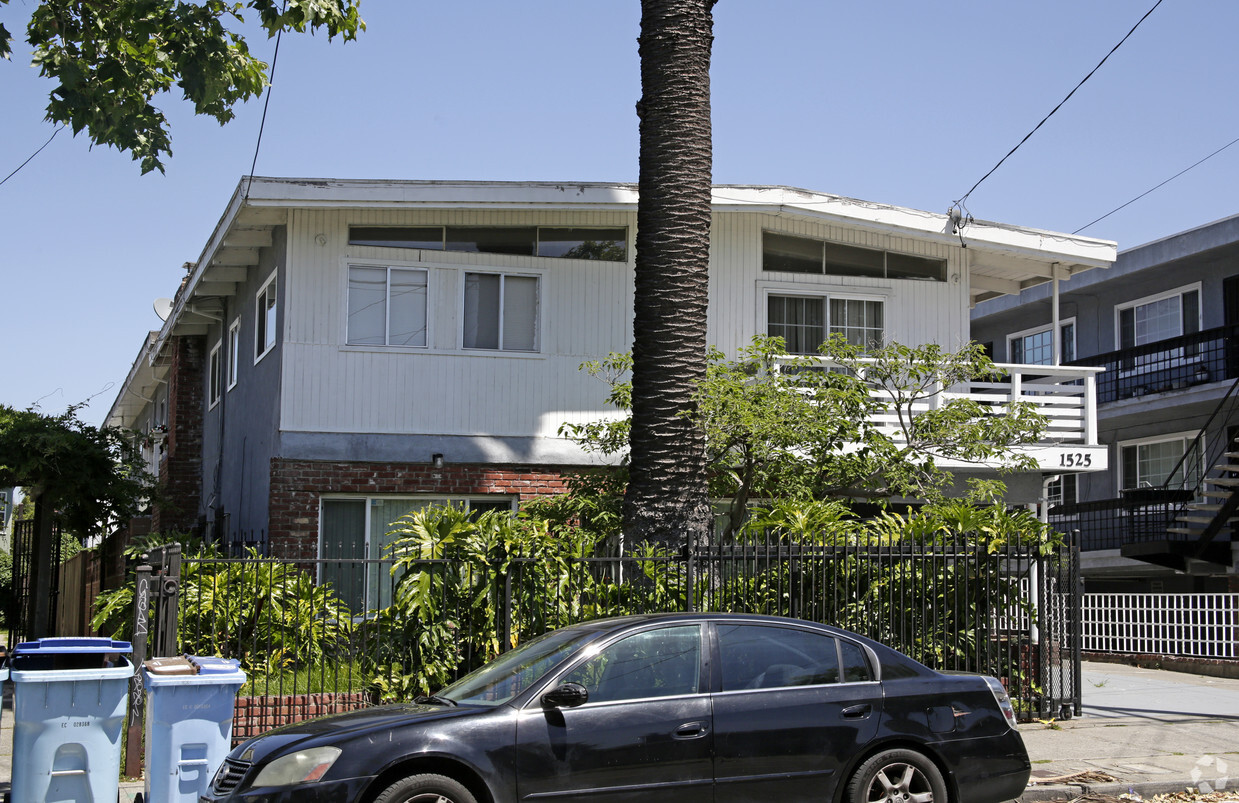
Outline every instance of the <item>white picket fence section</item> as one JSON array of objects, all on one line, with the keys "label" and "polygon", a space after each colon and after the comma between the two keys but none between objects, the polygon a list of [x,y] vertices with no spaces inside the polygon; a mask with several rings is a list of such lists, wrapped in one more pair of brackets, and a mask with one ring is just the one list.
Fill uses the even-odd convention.
[{"label": "white picket fence section", "polygon": [[1207,658],[1239,658],[1239,593],[1191,594],[1123,594],[1093,593],[1082,595],[1082,649],[1087,652],[1139,653]]}]

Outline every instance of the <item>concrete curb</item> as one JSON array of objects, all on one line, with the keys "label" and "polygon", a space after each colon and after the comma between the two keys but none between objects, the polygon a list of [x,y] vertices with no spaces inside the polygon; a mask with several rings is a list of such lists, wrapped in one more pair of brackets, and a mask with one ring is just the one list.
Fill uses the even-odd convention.
[{"label": "concrete curb", "polygon": [[1180,778],[1176,780],[1148,781],[1131,783],[1117,782],[1069,784],[1050,784],[1029,786],[1021,796],[1017,799],[1018,803],[1050,803],[1054,801],[1069,801],[1089,794],[1106,795],[1114,797],[1124,794],[1135,794],[1146,800],[1156,795],[1176,793],[1195,787],[1190,780]]}]

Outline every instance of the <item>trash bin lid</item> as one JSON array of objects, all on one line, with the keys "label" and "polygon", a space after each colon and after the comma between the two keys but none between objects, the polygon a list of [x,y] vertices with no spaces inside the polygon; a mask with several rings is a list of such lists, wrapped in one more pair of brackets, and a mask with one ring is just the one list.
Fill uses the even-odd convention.
[{"label": "trash bin lid", "polygon": [[55,655],[97,653],[132,653],[132,646],[130,642],[114,640],[106,637],[47,637],[28,642],[19,643],[13,650],[14,656],[33,655]]},{"label": "trash bin lid", "polygon": [[192,662],[200,674],[214,674],[233,673],[239,671],[239,659],[228,659],[212,656],[187,656],[188,660]]},{"label": "trash bin lid", "polygon": [[161,657],[147,660],[143,664],[143,668],[148,672],[154,675],[196,675],[197,669],[186,657]]}]

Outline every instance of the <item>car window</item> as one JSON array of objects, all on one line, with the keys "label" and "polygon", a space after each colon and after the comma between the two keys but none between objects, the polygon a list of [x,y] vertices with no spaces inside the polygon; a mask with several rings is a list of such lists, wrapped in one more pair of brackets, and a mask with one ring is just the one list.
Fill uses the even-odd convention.
[{"label": "car window", "polygon": [[721,661],[722,691],[814,685],[839,682],[839,660],[835,637],[807,630],[763,625],[720,625],[717,629]]},{"label": "car window", "polygon": [[843,659],[843,683],[859,683],[869,680],[873,680],[873,673],[869,671],[869,660],[865,655],[865,649],[856,643],[845,639],[839,639],[839,654]]},{"label": "car window", "polygon": [[696,625],[663,628],[634,634],[604,648],[600,653],[569,672],[560,681],[580,683],[589,691],[589,702],[600,702],[691,694],[700,692],[700,668],[701,646],[700,627]]},{"label": "car window", "polygon": [[503,655],[442,690],[438,694],[462,704],[495,706],[507,701],[544,676],[586,643],[599,635],[596,631],[566,628],[542,635]]}]

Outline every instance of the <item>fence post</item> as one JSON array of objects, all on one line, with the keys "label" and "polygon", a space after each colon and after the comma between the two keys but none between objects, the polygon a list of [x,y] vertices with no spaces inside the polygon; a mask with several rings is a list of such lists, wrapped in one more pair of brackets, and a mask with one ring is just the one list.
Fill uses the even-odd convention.
[{"label": "fence post", "polygon": [[1080,571],[1080,531],[1076,529],[1071,531],[1069,540],[1070,558],[1070,585],[1072,596],[1072,615],[1071,634],[1072,638],[1073,706],[1074,716],[1082,715],[1082,646],[1083,636],[1082,609],[1084,581]]},{"label": "fence post", "polygon": [[[509,559],[509,567],[507,572],[503,572],[503,588],[502,599],[496,601],[502,603],[501,624],[501,636],[500,653],[508,651],[511,647],[512,621],[512,580],[511,576],[515,563]],[[498,580],[499,574],[500,562],[496,561],[491,564],[493,573]]]},{"label": "fence post", "polygon": [[[145,661],[149,629],[150,591],[152,567],[148,562],[150,555],[142,555],[143,562],[135,569],[133,650],[132,655],[135,666],[140,666]],[[127,722],[125,774],[129,777],[138,777],[141,773],[144,701],[144,690],[140,672],[136,672],[130,679],[129,708]]]},{"label": "fence post", "polygon": [[695,544],[688,543],[681,548],[681,555],[685,562],[685,612],[693,612],[695,608],[694,600],[696,567],[695,562]]}]

